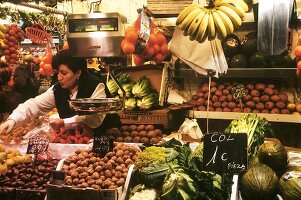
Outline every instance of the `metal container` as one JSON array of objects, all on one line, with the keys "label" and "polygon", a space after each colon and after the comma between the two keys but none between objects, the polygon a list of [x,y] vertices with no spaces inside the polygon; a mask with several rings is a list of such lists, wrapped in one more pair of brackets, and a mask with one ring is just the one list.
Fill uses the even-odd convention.
[{"label": "metal container", "polygon": [[126,18],[116,12],[114,13],[101,13],[79,14],[71,14],[67,16],[67,38],[69,47],[73,56],[80,57],[103,57],[120,56],[122,55],[121,48],[121,42],[124,36]]}]

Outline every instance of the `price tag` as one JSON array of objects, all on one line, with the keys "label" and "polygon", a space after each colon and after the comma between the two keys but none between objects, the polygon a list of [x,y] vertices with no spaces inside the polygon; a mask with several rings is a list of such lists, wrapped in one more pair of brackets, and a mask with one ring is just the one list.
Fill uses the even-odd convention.
[{"label": "price tag", "polygon": [[244,87],[246,86],[240,84],[240,85],[237,86],[232,88],[231,92],[233,96],[234,99],[239,99],[244,97],[248,94],[248,90]]},{"label": "price tag", "polygon": [[30,138],[29,141],[27,149],[27,154],[35,154],[35,155],[46,152],[48,150],[49,142],[49,138],[43,137],[33,137],[35,138]]},{"label": "price tag", "polygon": [[108,137],[104,136],[94,136],[93,145],[93,152],[101,156],[101,157],[105,156],[105,154],[111,151],[113,151],[113,147],[114,141],[113,139],[109,139]]},{"label": "price tag", "polygon": [[234,134],[215,133],[211,134],[205,134],[204,139],[204,147],[203,156],[204,154],[203,162],[204,168],[209,171],[213,171],[222,172],[226,171],[233,172],[239,172],[247,170],[248,165],[247,158],[247,134],[243,133]]}]

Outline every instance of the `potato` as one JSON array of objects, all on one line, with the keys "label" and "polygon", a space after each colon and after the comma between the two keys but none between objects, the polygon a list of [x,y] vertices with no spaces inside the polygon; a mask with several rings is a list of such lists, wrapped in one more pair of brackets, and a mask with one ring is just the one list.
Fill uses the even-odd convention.
[{"label": "potato", "polygon": [[151,131],[155,129],[153,125],[148,125],[145,127],[145,131]]},{"label": "potato", "polygon": [[277,102],[276,101],[275,105],[279,110],[283,109],[287,107],[286,103],[285,103],[281,101]]},{"label": "potato", "polygon": [[232,112],[242,112],[241,108],[237,108],[237,107],[233,109]]},{"label": "potato", "polygon": [[219,107],[214,110],[217,112],[222,112],[223,110],[223,109]]},{"label": "potato", "polygon": [[267,109],[263,109],[262,111],[261,109],[261,113],[269,113],[271,112]]},{"label": "potato", "polygon": [[137,131],[144,131],[145,129],[145,125],[140,125],[137,127]]},{"label": "potato", "polygon": [[122,137],[126,137],[131,135],[130,134],[128,131],[124,131],[123,133],[122,131]]},{"label": "potato", "polygon": [[204,99],[207,100],[209,95],[208,91],[207,93],[204,94]]},{"label": "potato", "polygon": [[225,85],[222,84],[218,86],[218,90],[222,90],[221,91],[225,89]]},{"label": "potato", "polygon": [[243,102],[247,102],[251,100],[252,100],[252,96],[248,94],[248,96],[247,94],[244,98],[243,96]]},{"label": "potato", "polygon": [[210,93],[213,94],[217,91],[217,89],[214,85],[212,88],[211,86]]},{"label": "potato", "polygon": [[117,137],[121,136],[121,133],[119,129],[117,128],[112,128],[111,131],[112,131],[112,135],[115,137]]},{"label": "potato", "polygon": [[150,141],[151,144],[155,144],[159,143],[159,140],[156,138],[151,138]]},{"label": "potato", "polygon": [[255,109],[254,108],[253,113],[260,113],[260,111]]},{"label": "potato", "polygon": [[288,109],[292,112],[294,112],[296,109],[296,104],[292,103],[290,103],[287,105],[287,109]]},{"label": "potato", "polygon": [[151,139],[152,138],[157,137],[156,132],[154,131],[149,131],[147,134],[147,138]]},{"label": "potato", "polygon": [[279,96],[281,101],[286,102],[288,101],[288,95],[284,93],[279,93],[278,96]]},{"label": "potato", "polygon": [[137,126],[135,125],[131,125],[128,127],[128,131],[131,132],[137,130]]},{"label": "potato", "polygon": [[252,97],[259,97],[260,96],[260,92],[259,91],[254,89],[253,91],[252,89],[250,93]]},{"label": "potato", "polygon": [[256,105],[256,109],[260,111],[264,109],[265,107],[263,103],[257,103]]},{"label": "potato", "polygon": [[162,131],[160,129],[156,129],[154,130],[156,134],[156,135],[161,137],[162,135]]},{"label": "potato", "polygon": [[275,108],[271,110],[271,113],[274,114],[279,114],[280,112],[281,111],[277,108]]},{"label": "potato", "polygon": [[213,107],[209,107],[209,111],[214,111],[214,108]]},{"label": "potato", "polygon": [[203,85],[201,89],[201,92],[205,93],[209,91],[209,87],[204,85]]},{"label": "potato", "polygon": [[215,94],[217,97],[221,97],[223,94],[221,90],[216,90]]},{"label": "potato", "polygon": [[204,93],[200,91],[198,91],[196,95],[198,98],[203,98],[204,97]]},{"label": "potato", "polygon": [[205,106],[201,106],[196,109],[199,111],[205,111],[206,109],[206,107]]},{"label": "potato", "polygon": [[147,132],[145,131],[140,131],[139,134],[140,137],[146,137],[147,136]]},{"label": "potato", "polygon": [[[211,108],[213,104],[211,100],[209,100],[209,105]],[[207,101],[206,99],[205,104],[204,106],[207,107],[208,103],[208,99]]]},{"label": "potato", "polygon": [[226,99],[226,95],[223,95],[219,97],[219,102],[224,102],[228,99]]},{"label": "potato", "polygon": [[138,131],[132,131],[130,134],[131,137],[133,138],[139,135]]},{"label": "potato", "polygon": [[252,100],[254,103],[260,103],[260,98],[258,97],[253,97]]},{"label": "potato", "polygon": [[263,95],[260,97],[260,101],[263,103],[265,103],[269,101],[270,99],[271,98],[267,95]]},{"label": "potato", "polygon": [[221,105],[222,108],[224,108],[228,107],[228,102],[223,102]]},{"label": "potato", "polygon": [[212,98],[212,102],[218,102],[219,101],[219,97],[215,95],[213,95]]},{"label": "potato", "polygon": [[275,95],[274,94],[274,90],[271,88],[267,87],[264,91],[264,95],[265,94],[269,96]]},{"label": "potato", "polygon": [[226,96],[231,93],[230,92],[228,89],[225,89],[222,91],[223,95],[227,95]]},{"label": "potato", "polygon": [[268,88],[275,89],[276,88],[274,84],[268,84],[267,86]]},{"label": "potato", "polygon": [[129,136],[124,138],[124,142],[125,142],[129,143],[133,141],[133,138]]},{"label": "potato", "polygon": [[228,102],[228,107],[232,109],[236,108],[236,104],[233,102]]},{"label": "potato", "polygon": [[223,112],[231,112],[232,110],[230,108],[226,107],[224,109],[223,107]]},{"label": "potato", "polygon": [[231,91],[233,87],[233,85],[229,85],[225,88],[230,91]]},{"label": "potato", "polygon": [[262,83],[259,83],[255,85],[255,89],[261,92],[265,90],[266,89],[266,85]]},{"label": "potato", "polygon": [[252,111],[252,109],[247,107],[246,106],[243,110],[244,113],[251,113]]},{"label": "potato", "polygon": [[228,102],[232,102],[233,100],[233,95],[232,94],[228,94],[226,98]]},{"label": "potato", "polygon": [[205,102],[205,99],[203,98],[199,98],[198,100],[197,98],[196,105],[196,106],[200,107],[198,106],[203,106]]},{"label": "potato", "polygon": [[265,108],[269,110],[272,110],[274,107],[275,106],[273,102],[269,101],[265,103]]},{"label": "potato", "polygon": [[121,132],[126,131],[128,130],[128,126],[124,125],[120,127],[120,130]]},{"label": "potato", "polygon": [[141,139],[141,143],[149,143],[149,139],[146,137],[142,137]]},{"label": "potato", "polygon": [[135,143],[139,143],[140,142],[140,138],[141,137],[138,136],[134,137],[133,142]]},{"label": "potato", "polygon": [[280,113],[283,114],[290,114],[291,113],[290,110],[286,109],[281,109]]},{"label": "potato", "polygon": [[276,102],[280,101],[280,97],[277,95],[273,95],[270,97],[270,101],[273,101],[271,102],[278,103]]},{"label": "potato", "polygon": [[221,103],[219,102],[214,102],[213,105],[214,108],[220,108],[221,107]]},{"label": "potato", "polygon": [[252,84],[247,84],[246,86],[246,90],[247,89],[250,91],[254,89],[254,85]]}]

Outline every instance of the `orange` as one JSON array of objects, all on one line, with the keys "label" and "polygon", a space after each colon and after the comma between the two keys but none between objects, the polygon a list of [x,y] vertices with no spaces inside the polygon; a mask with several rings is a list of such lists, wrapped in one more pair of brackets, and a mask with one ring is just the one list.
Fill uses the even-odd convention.
[{"label": "orange", "polygon": [[126,54],[130,54],[134,53],[135,49],[135,45],[134,44],[129,42],[125,42],[122,48],[122,49],[125,55]]},{"label": "orange", "polygon": [[159,45],[157,44],[153,45],[152,47],[154,50],[154,54],[155,54],[159,53],[161,49]]},{"label": "orange", "polygon": [[125,39],[123,40],[122,41],[120,46],[121,46],[122,49],[123,47],[123,46],[126,41]]},{"label": "orange", "polygon": [[130,26],[131,27],[127,27],[125,31],[125,36],[128,32],[132,32],[139,33],[139,30],[137,28]]},{"label": "orange", "polygon": [[69,46],[67,41],[65,41],[61,50],[64,50],[69,49]]},{"label": "orange", "polygon": [[151,58],[154,54],[154,49],[148,45],[147,44],[144,50],[143,49],[142,55],[146,58]]},{"label": "orange", "polygon": [[298,30],[298,35],[301,35],[301,30]]},{"label": "orange", "polygon": [[144,63],[144,59],[142,55],[140,55],[134,54],[133,58],[134,62],[137,66],[145,64]]},{"label": "orange", "polygon": [[297,57],[301,57],[301,46],[297,46],[295,49],[295,54]]},{"label": "orange", "polygon": [[168,55],[169,53],[169,51],[166,43],[162,44],[164,45],[161,45],[160,49],[160,53],[164,55]]},{"label": "orange", "polygon": [[298,45],[301,45],[301,35],[299,35],[298,38]]},{"label": "orange", "polygon": [[161,45],[165,43],[166,43],[166,39],[164,35],[160,33],[159,32],[156,36],[158,41],[158,44]]},{"label": "orange", "polygon": [[154,62],[158,64],[158,63],[162,63],[162,62],[165,58],[165,56],[160,53],[158,55],[157,53],[154,57]]},{"label": "orange", "polygon": [[301,60],[297,62],[297,68],[301,70]]},{"label": "orange", "polygon": [[150,45],[154,45],[158,43],[158,42],[157,38],[155,34],[151,34],[149,38],[148,43]]},{"label": "orange", "polygon": [[126,33],[125,38],[126,40],[130,42],[135,44],[138,38],[139,37],[138,32],[130,31]]}]

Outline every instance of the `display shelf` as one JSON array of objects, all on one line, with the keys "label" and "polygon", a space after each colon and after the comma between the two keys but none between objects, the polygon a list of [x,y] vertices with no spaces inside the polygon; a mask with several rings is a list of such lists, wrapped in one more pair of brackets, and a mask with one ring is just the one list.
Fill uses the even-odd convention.
[{"label": "display shelf", "polygon": [[[207,118],[212,119],[218,119],[229,120],[238,119],[242,115],[247,113],[233,112],[222,112],[208,111],[210,112],[202,111],[195,111],[191,110],[188,112],[188,116],[192,118],[196,118],[205,119]],[[295,123],[301,123],[301,116],[288,114],[271,114],[261,113],[257,113],[258,116],[266,118],[268,121],[272,122],[276,122]]]},{"label": "display shelf", "polygon": [[[229,68],[227,73],[225,74],[221,74],[220,77],[235,78],[296,78],[296,68]],[[174,69],[174,76],[180,78],[185,78],[194,76],[195,77],[204,77],[204,75],[201,75],[197,73],[192,69],[186,68],[188,69]]]}]

